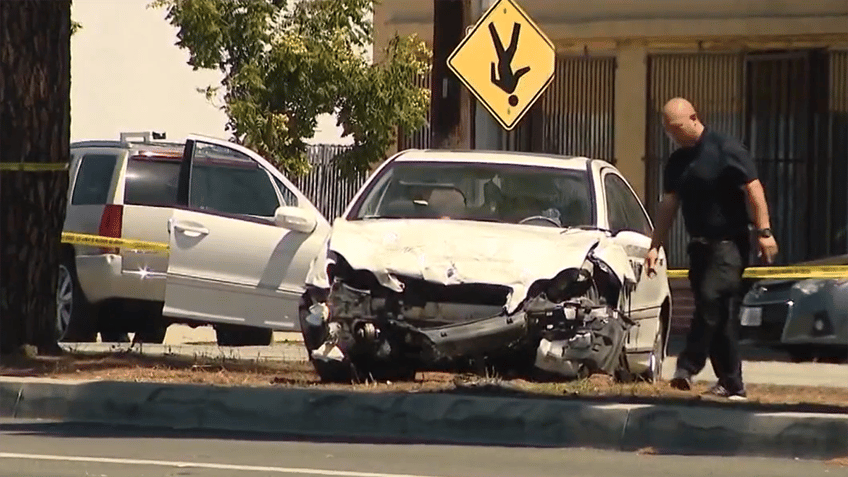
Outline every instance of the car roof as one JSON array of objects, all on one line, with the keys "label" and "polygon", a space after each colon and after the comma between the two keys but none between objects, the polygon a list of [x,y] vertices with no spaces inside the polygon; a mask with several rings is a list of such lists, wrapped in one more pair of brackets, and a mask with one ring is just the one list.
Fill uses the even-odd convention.
[{"label": "car roof", "polygon": [[393,162],[468,162],[517,165],[527,165],[575,170],[587,170],[587,166],[595,160],[581,156],[570,156],[538,153],[490,150],[457,150],[435,149],[407,149],[399,153],[393,158]]},{"label": "car roof", "polygon": [[152,154],[150,155],[163,154],[170,156],[178,155],[181,157],[184,150],[184,143],[169,142],[161,141],[150,142],[138,141],[91,140],[87,141],[79,141],[70,144],[70,149],[92,149],[101,148],[124,149],[130,151],[132,154],[139,155]]}]

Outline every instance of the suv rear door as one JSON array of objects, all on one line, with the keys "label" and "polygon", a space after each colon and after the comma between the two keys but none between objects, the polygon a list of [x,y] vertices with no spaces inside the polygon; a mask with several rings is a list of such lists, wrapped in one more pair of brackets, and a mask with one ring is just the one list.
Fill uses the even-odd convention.
[{"label": "suv rear door", "polygon": [[[254,152],[230,142],[190,135],[187,140],[180,174],[178,198],[181,207],[174,210],[168,225],[170,236],[170,256],[166,282],[164,315],[215,323],[227,323],[287,330],[299,329],[298,307],[310,263],[319,252],[330,229],[329,223],[314,206],[275,168]],[[317,226],[311,231],[297,232],[296,227],[276,225],[275,214],[281,206],[296,207],[288,210],[296,217],[313,218]]]},{"label": "suv rear door", "polygon": [[[117,177],[120,173],[119,165],[126,154],[125,150],[118,148],[93,147],[91,148],[76,148],[71,151],[72,157],[69,179],[68,198],[63,231],[95,235],[99,233],[103,212],[107,204],[113,203],[117,190]],[[79,245],[75,245],[78,255],[100,254],[98,247]]]}]

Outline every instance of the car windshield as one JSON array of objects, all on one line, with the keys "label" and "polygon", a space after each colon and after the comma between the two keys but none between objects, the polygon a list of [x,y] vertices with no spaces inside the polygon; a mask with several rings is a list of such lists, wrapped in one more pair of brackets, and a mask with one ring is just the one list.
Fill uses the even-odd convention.
[{"label": "car windshield", "polygon": [[[371,184],[351,211],[350,219],[368,219],[391,218],[414,219],[432,218],[498,222],[502,223],[541,222],[563,227],[578,226],[591,226],[594,218],[587,171],[511,164],[479,163],[417,162],[395,162],[385,168]],[[546,217],[531,221],[530,217]]]}]

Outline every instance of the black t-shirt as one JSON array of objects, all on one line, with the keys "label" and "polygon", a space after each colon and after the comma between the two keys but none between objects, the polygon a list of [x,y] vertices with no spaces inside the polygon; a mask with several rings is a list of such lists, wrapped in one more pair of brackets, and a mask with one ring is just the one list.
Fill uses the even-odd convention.
[{"label": "black t-shirt", "polygon": [[706,128],[696,146],[679,148],[671,154],[664,172],[663,188],[666,193],[676,193],[680,200],[684,222],[689,236],[716,239],[734,238],[746,233],[750,222],[744,185],[757,178],[756,166],[749,153],[741,143],[733,138]]}]

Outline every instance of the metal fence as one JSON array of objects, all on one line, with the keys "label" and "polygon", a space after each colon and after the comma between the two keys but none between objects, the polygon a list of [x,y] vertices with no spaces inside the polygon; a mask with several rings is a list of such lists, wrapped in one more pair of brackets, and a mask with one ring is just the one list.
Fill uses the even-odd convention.
[{"label": "metal fence", "polygon": [[828,116],[821,122],[816,124],[820,135],[824,136],[826,147],[820,154],[831,159],[825,165],[820,167],[816,175],[831,179],[824,186],[816,189],[825,196],[826,201],[821,214],[827,223],[821,234],[824,240],[820,244],[820,254],[831,256],[848,253],[848,179],[848,50],[830,51],[829,64],[829,95]]},{"label": "metal fence", "polygon": [[[398,130],[398,150],[411,149],[426,149],[430,147],[431,141],[431,130],[430,126],[431,118],[431,110],[427,109],[426,120],[424,126],[414,131],[408,131]],[[428,70],[428,72],[422,75],[417,77],[413,80],[415,85],[420,88],[431,90],[431,82],[432,70]]]},{"label": "metal fence", "polygon": [[541,117],[538,126],[536,150],[555,154],[584,156],[612,161],[614,157],[614,104],[616,59],[612,57],[561,56],[556,59],[554,80],[535,107]]},{"label": "metal fence", "polygon": [[503,133],[503,148],[510,151],[537,152],[570,156],[585,156],[614,162],[614,102],[616,59],[612,57],[599,57],[560,55],[556,58],[554,78],[544,93],[514,130]]},{"label": "metal fence", "polygon": [[308,159],[311,166],[310,172],[303,176],[290,178],[296,187],[319,209],[326,219],[330,221],[341,215],[348,204],[367,178],[367,173],[362,173],[352,179],[344,177],[335,163],[336,156],[349,149],[348,145],[310,145],[308,149]]}]

